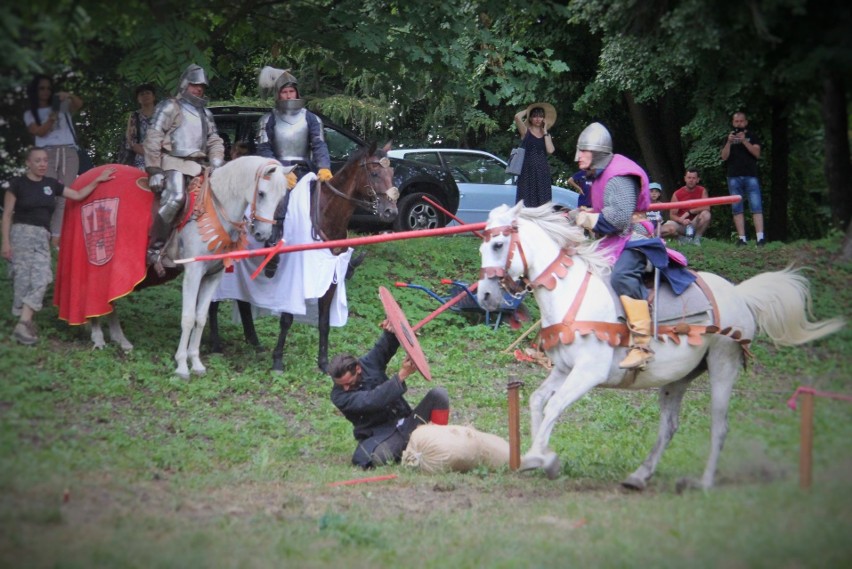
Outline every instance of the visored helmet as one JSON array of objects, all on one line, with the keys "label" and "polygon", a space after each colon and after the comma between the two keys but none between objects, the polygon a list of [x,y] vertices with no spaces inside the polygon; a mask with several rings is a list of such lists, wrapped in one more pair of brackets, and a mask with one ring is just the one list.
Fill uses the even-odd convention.
[{"label": "visored helmet", "polygon": [[205,107],[208,101],[206,97],[197,97],[189,93],[187,89],[192,84],[201,84],[207,86],[209,85],[207,77],[203,68],[196,64],[190,64],[181,75],[178,92],[180,97],[188,101],[193,105],[197,107]]},{"label": "visored helmet", "polygon": [[286,70],[284,70],[275,82],[275,88],[274,92],[277,99],[279,91],[286,86],[291,86],[295,88],[298,94],[298,80],[291,74]]}]

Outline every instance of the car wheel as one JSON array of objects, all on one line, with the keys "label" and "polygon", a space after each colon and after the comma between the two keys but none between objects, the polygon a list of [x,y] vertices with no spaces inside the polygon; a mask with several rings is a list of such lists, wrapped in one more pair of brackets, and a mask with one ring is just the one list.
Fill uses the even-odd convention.
[{"label": "car wheel", "polygon": [[418,192],[403,197],[399,202],[398,207],[398,215],[394,223],[394,229],[400,231],[405,231],[440,228],[444,226],[444,216],[434,206],[423,200],[424,195],[437,202],[440,201],[426,193]]}]

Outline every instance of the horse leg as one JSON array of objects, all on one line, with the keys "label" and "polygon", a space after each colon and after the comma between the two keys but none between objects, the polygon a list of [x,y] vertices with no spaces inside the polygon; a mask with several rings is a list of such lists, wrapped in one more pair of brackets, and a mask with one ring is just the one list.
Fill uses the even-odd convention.
[{"label": "horse leg", "polygon": [[543,418],[538,428],[530,449],[523,457],[520,470],[529,470],[537,468],[543,468],[549,480],[557,477],[562,470],[556,453],[549,449],[548,445],[551,434],[557,419],[565,409],[605,379],[607,374],[595,374],[589,370],[581,371],[584,366],[580,361],[575,366],[562,384],[550,397],[545,406]]},{"label": "horse leg", "polygon": [[191,263],[185,268],[182,289],[181,335],[176,353],[174,357],[177,365],[175,372],[181,379],[189,379],[189,369],[187,360],[189,343],[195,323],[199,291],[204,268],[203,263]]},{"label": "horse leg", "polygon": [[657,440],[649,455],[638,469],[622,482],[623,487],[640,491],[645,489],[648,481],[653,475],[660,459],[678,429],[682,400],[688,386],[691,382],[691,378],[685,378],[659,388],[660,418]]},{"label": "horse leg", "polygon": [[275,348],[273,351],[273,363],[272,370],[273,374],[278,374],[283,373],[284,368],[283,363],[283,352],[286,341],[287,335],[292,324],[294,318],[292,314],[282,313],[280,317],[279,326],[279,337]]},{"label": "horse leg", "polygon": [[123,332],[117,312],[117,308],[114,307],[112,313],[110,313],[108,323],[110,335],[110,339],[113,343],[117,343],[123,351],[128,352],[132,350],[133,346],[126,337]]},{"label": "horse leg", "polygon": [[217,288],[223,272],[220,271],[212,275],[204,275],[201,280],[198,293],[197,303],[195,309],[195,320],[193,329],[190,337],[188,349],[188,356],[192,364],[192,373],[203,376],[206,372],[206,368],[202,363],[200,357],[200,346],[204,328],[206,324],[207,317],[211,300]]},{"label": "horse leg", "polygon": [[536,436],[544,417],[544,408],[550,398],[559,387],[564,380],[568,373],[561,371],[558,367],[554,367],[545,380],[534,392],[531,396],[529,403],[531,415],[531,433],[533,440]]},{"label": "horse leg", "polygon": [[318,320],[319,343],[317,365],[322,372],[327,372],[328,366],[328,351],[330,328],[330,313],[332,301],[337,287],[337,283],[333,283],[322,297],[318,300],[318,309],[319,311]]},{"label": "horse leg", "polygon": [[563,381],[556,388],[551,394],[544,407],[544,412],[530,448],[523,458],[521,466],[522,471],[536,468],[543,468],[549,479],[554,479],[559,475],[561,468],[557,455],[549,447],[549,440],[557,420],[564,410],[593,388],[605,381],[609,363],[613,357],[610,349],[608,358],[599,358],[595,361],[577,361],[575,366]]},{"label": "horse leg", "polygon": [[684,478],[678,481],[676,488],[678,492],[688,489],[698,489],[707,490],[713,486],[718,462],[726,437],[728,429],[727,414],[732,390],[742,364],[743,355],[742,348],[734,341],[720,338],[711,349],[706,359],[710,378],[711,390],[711,450],[700,482],[689,478]]},{"label": "horse leg", "polygon": [[223,348],[219,332],[218,319],[219,301],[212,301],[208,310],[208,317],[210,326],[209,341],[209,345],[211,353],[223,353]]},{"label": "horse leg", "polygon": [[93,344],[93,349],[103,349],[105,346],[105,342],[100,317],[94,317],[89,319],[91,330],[90,337]]},{"label": "horse leg", "polygon": [[253,316],[250,302],[237,300],[237,305],[241,319],[246,342],[255,348],[256,352],[264,352],[265,350],[259,341],[254,324]]}]

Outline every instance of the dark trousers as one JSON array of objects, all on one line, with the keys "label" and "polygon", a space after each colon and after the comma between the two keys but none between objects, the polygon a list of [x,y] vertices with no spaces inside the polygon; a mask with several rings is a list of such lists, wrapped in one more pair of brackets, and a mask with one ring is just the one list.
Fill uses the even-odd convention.
[{"label": "dark trousers", "polygon": [[647,291],[642,282],[643,276],[647,261],[646,256],[641,252],[635,249],[624,249],[619,258],[614,265],[611,276],[611,283],[615,293],[619,296],[624,295],[637,300],[647,300]]},{"label": "dark trousers", "polygon": [[399,462],[413,432],[418,426],[429,423],[432,410],[449,410],[449,398],[446,389],[440,387],[431,389],[414,409],[390,435],[385,434],[376,436],[360,441],[352,457],[352,463],[366,469],[394,462]]}]

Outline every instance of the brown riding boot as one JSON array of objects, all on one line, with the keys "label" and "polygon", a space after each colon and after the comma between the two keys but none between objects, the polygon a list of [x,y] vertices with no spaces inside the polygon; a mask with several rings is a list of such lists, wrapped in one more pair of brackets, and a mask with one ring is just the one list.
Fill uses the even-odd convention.
[{"label": "brown riding boot", "polygon": [[641,368],[654,359],[654,353],[649,347],[652,331],[652,324],[648,302],[644,300],[638,300],[622,295],[620,299],[624,308],[627,319],[627,324],[631,334],[630,350],[625,358],[620,362],[619,367],[625,369]]}]

